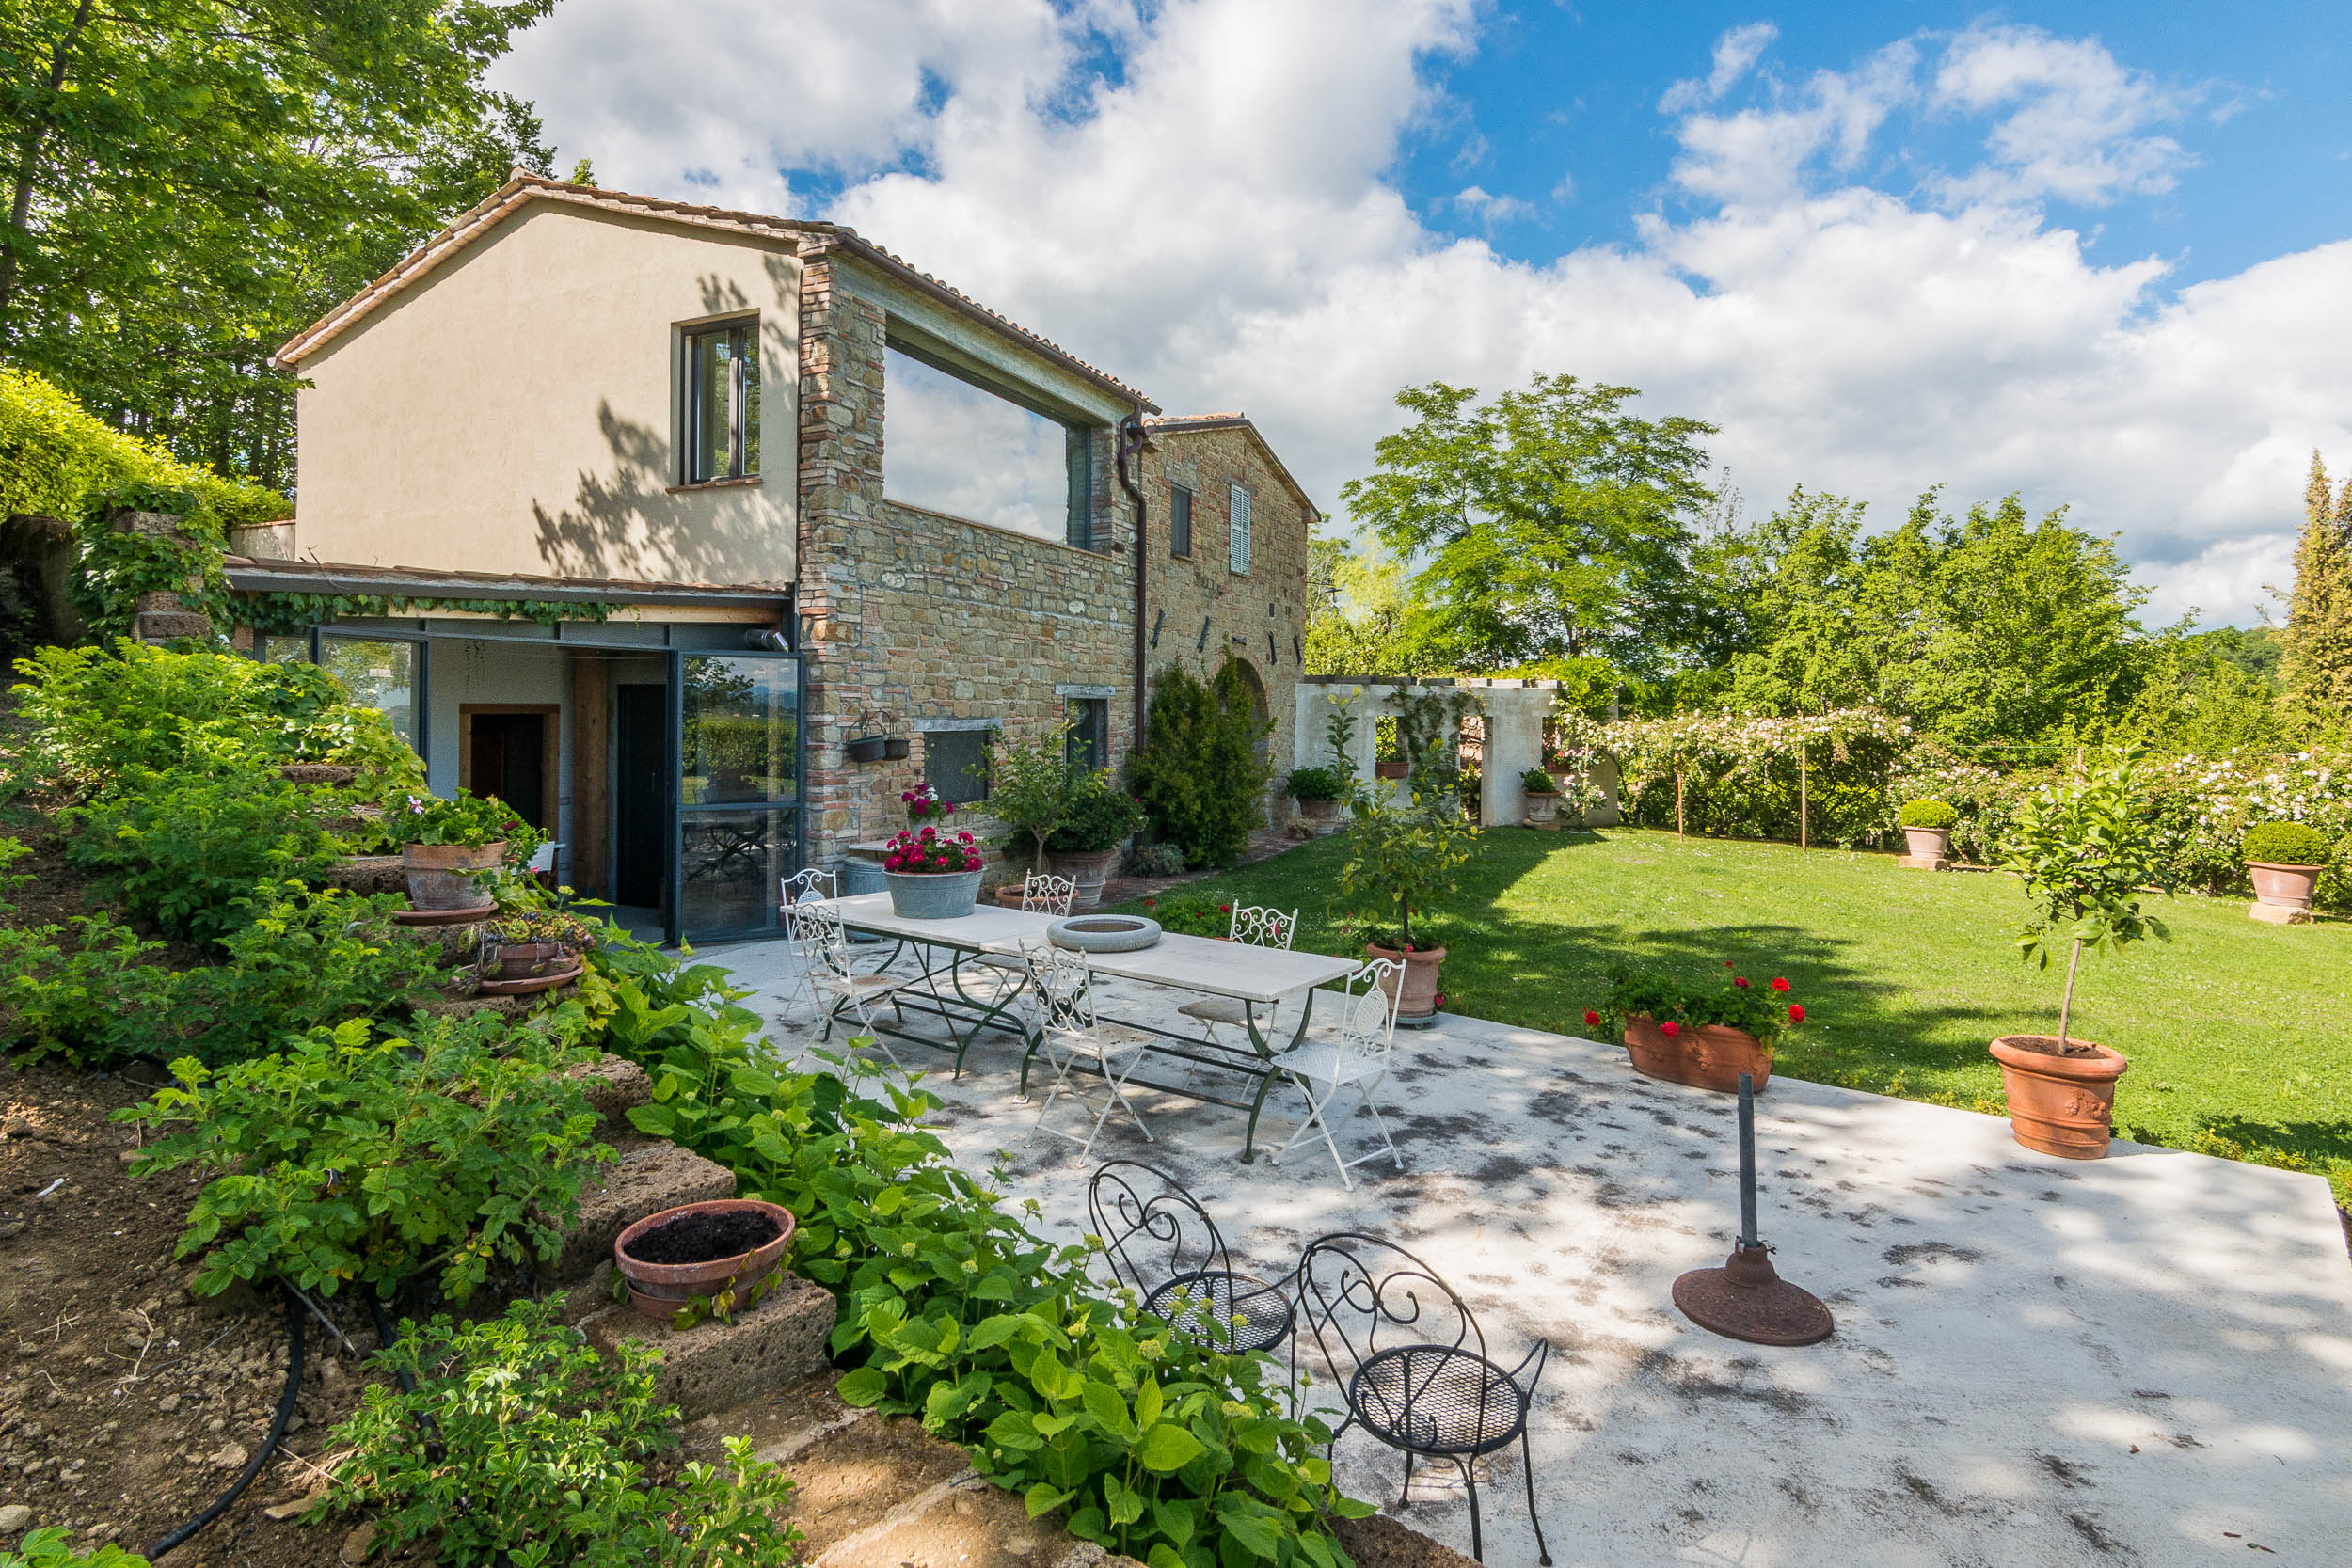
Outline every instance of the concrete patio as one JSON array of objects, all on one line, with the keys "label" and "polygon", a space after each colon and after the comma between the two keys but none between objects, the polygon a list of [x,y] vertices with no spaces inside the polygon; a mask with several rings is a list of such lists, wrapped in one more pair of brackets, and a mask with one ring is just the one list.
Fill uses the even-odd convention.
[{"label": "concrete patio", "polygon": [[[1319,1146],[1267,1161],[1293,1124],[1285,1100],[1270,1100],[1257,1164],[1241,1164],[1242,1114],[1161,1097],[1140,1096],[1153,1143],[1115,1119],[1088,1161],[1066,1140],[1029,1134],[1036,1109],[1015,1099],[1020,1049],[1008,1036],[984,1037],[957,1082],[919,1045],[897,1049],[944,1103],[936,1131],[970,1166],[1009,1150],[1014,1194],[1040,1199],[1056,1240],[1083,1233],[1086,1178],[1104,1157],[1139,1157],[1178,1175],[1216,1215],[1235,1252],[1279,1274],[1316,1234],[1356,1228],[1388,1236],[1422,1255],[1468,1299],[1505,1365],[1540,1335],[1554,1347],[1533,1421],[1537,1496],[1555,1562],[1590,1567],[2164,1563],[2265,1560],[2314,1567],[2344,1563],[2352,1530],[2352,1260],[2321,1179],[2122,1143],[2107,1161],[2077,1164],[2024,1150],[1996,1118],[1778,1078],[1758,1103],[1764,1234],[1784,1275],[1825,1298],[1838,1317],[1832,1340],[1794,1351],[1748,1346],[1697,1330],[1672,1307],[1668,1287],[1682,1270],[1722,1263],[1738,1218],[1732,1101],[1638,1077],[1612,1046],[1452,1017],[1401,1042],[1383,1101],[1406,1166],[1365,1165],[1348,1194]],[[1534,1563],[1515,1451],[1481,1481],[1488,1563]],[[793,968],[782,942],[709,949],[775,1018]],[[1465,1551],[1470,1524],[1457,1481],[1417,1476],[1406,1520]],[[1394,1509],[1402,1460],[1352,1433],[1337,1456],[1344,1488]],[[1103,1010],[1175,1024],[1179,997],[1121,984]],[[772,1033],[787,1053],[813,1044],[806,1007]]]}]

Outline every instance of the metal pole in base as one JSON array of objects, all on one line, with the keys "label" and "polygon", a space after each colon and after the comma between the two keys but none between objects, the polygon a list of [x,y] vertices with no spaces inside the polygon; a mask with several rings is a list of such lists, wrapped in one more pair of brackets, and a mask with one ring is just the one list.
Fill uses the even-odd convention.
[{"label": "metal pole in base", "polygon": [[1794,1346],[1819,1342],[1834,1331],[1834,1319],[1826,1306],[1805,1290],[1779,1278],[1757,1234],[1752,1075],[1740,1074],[1739,1126],[1741,1189],[1741,1231],[1732,1254],[1724,1267],[1689,1271],[1676,1280],[1671,1291],[1677,1307],[1697,1325],[1732,1338],[1769,1345]]}]

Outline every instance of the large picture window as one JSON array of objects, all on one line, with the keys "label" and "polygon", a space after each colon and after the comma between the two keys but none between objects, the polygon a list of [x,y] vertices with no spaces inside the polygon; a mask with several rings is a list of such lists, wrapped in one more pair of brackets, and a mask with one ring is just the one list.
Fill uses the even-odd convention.
[{"label": "large picture window", "polygon": [[760,473],[760,409],[761,388],[757,323],[753,319],[690,330],[684,334],[682,415],[684,461],[682,482],[691,483],[749,477]]},{"label": "large picture window", "polygon": [[1090,428],[1055,418],[893,346],[885,350],[883,482],[886,499],[1036,537],[1092,548]]}]

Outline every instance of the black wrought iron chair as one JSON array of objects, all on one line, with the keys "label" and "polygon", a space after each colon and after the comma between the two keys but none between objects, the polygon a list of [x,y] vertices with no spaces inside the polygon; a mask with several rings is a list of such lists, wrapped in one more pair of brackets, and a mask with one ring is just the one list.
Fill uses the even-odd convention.
[{"label": "black wrought iron chair", "polygon": [[1488,1355],[1486,1341],[1468,1306],[1428,1265],[1394,1243],[1359,1233],[1337,1233],[1314,1241],[1304,1249],[1296,1276],[1298,1309],[1338,1383],[1347,1409],[1333,1440],[1353,1425],[1406,1456],[1406,1478],[1398,1506],[1406,1507],[1416,1461],[1441,1460],[1454,1463],[1464,1478],[1471,1509],[1472,1556],[1483,1561],[1483,1539],[1475,1462],[1516,1442],[1521,1447],[1531,1520],[1543,1565],[1551,1563],[1537,1515],[1527,1422],[1549,1347],[1540,1338],[1517,1367],[1507,1370]]},{"label": "black wrought iron chair", "polygon": [[1140,1161],[1118,1160],[1101,1165],[1089,1181],[1088,1212],[1116,1281],[1136,1292],[1144,1309],[1221,1342],[1229,1352],[1278,1352],[1294,1335],[1295,1315],[1286,1279],[1270,1280],[1236,1270],[1220,1232],[1202,1206],[1171,1176]]}]

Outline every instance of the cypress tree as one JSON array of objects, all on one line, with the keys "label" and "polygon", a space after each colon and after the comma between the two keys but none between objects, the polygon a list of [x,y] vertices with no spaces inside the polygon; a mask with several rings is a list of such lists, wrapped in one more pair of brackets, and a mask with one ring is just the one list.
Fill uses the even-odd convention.
[{"label": "cypress tree", "polygon": [[2306,493],[2306,521],[2298,542],[2281,666],[2283,691],[2293,718],[2308,729],[2336,731],[2352,724],[2352,482],[2347,482],[2341,495],[2333,495],[2320,454],[2314,451]]}]

